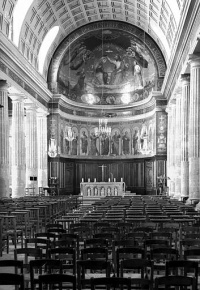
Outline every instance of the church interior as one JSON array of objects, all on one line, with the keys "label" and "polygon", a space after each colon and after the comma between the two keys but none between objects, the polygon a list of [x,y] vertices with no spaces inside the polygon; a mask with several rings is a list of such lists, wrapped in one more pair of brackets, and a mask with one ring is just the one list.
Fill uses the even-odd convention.
[{"label": "church interior", "polygon": [[[186,262],[188,246],[185,241],[190,238],[190,244],[199,242],[195,256],[200,255],[200,211],[200,100],[200,0],[21,0],[1,0],[0,5],[0,290],[2,281],[7,279],[1,269],[5,257],[17,260],[17,250],[28,247],[28,240],[32,238],[32,248],[39,248],[37,239],[44,239],[43,233],[47,233],[48,249],[45,258],[54,259],[57,254],[51,254],[53,247],[62,249],[61,235],[68,248],[68,255],[75,251],[73,260],[67,263],[72,266],[69,275],[60,270],[60,281],[72,283],[72,289],[85,287],[80,274],[84,266],[81,261],[92,255],[85,252],[87,238],[98,238],[102,248],[107,249],[106,259],[110,268],[103,269],[107,277],[122,278],[126,263],[119,259],[120,248],[143,247],[142,259],[152,263],[143,267],[154,267],[153,247],[147,242],[156,238],[156,233],[160,233],[159,240],[171,241],[164,246],[174,250],[177,260]],[[158,289],[158,283],[174,283],[175,275],[170,275],[171,279],[161,280],[154,276],[143,279],[147,289]],[[26,283],[24,273],[20,289],[35,289],[37,283],[44,284],[49,280]],[[191,289],[198,289],[198,272],[195,277],[182,282],[191,285]],[[165,264],[163,277],[169,276],[169,258]],[[131,289],[127,279],[120,282],[116,279],[115,283],[127,283],[126,288]],[[72,234],[81,240],[72,243]],[[95,279],[90,282],[89,289],[95,286]],[[124,243],[114,244],[121,237]],[[106,238],[106,234],[112,234],[112,239]],[[49,273],[56,270],[49,266]]]}]

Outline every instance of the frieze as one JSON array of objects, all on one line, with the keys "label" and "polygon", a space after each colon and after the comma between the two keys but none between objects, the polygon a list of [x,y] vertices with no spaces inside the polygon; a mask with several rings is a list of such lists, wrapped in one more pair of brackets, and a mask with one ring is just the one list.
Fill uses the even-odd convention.
[{"label": "frieze", "polygon": [[0,69],[5,73],[7,73],[7,70],[6,72],[7,68],[4,63],[0,61]]},{"label": "frieze", "polygon": [[8,74],[11,78],[12,79],[19,85],[23,88],[24,88],[24,83],[22,79],[15,73],[9,69],[8,70]]}]

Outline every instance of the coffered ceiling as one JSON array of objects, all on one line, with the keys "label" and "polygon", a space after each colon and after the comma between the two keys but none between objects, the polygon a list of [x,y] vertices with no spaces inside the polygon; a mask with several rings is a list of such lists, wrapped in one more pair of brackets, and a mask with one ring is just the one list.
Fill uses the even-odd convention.
[{"label": "coffered ceiling", "polygon": [[[19,38],[18,45],[20,50],[27,59],[31,62],[33,66],[38,67],[38,55],[43,41],[48,32],[55,26],[59,26],[59,31],[47,54],[44,69],[44,76],[46,76],[50,60],[54,52],[63,39],[78,28],[92,22],[108,20],[113,20],[122,21],[131,24],[140,28],[154,39],[160,48],[167,63],[170,56],[171,49],[172,49],[181,16],[185,3],[191,1],[179,0],[37,0],[33,1],[29,0],[2,0],[0,7],[0,25],[12,40],[16,27],[13,23],[13,14],[17,5],[22,5],[18,14],[23,21],[19,33]],[[23,13],[23,2],[31,4],[26,13]]]}]

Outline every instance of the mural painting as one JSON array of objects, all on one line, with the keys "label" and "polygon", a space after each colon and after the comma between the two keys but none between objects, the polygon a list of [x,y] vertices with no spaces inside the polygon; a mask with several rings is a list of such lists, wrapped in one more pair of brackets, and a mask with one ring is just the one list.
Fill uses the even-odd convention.
[{"label": "mural painting", "polygon": [[105,105],[117,105],[127,103],[133,103],[148,97],[153,88],[156,89],[157,79],[157,69],[153,58],[150,52],[147,48],[140,40],[124,31],[119,31],[108,29],[106,30],[93,31],[84,36],[80,37],[78,40],[71,44],[64,56],[60,64],[57,82],[58,82],[59,93],[74,101],[90,104]]},{"label": "mural painting", "polygon": [[[155,120],[144,121],[146,122],[138,121],[137,126],[135,123],[131,124],[128,124],[123,127],[116,126],[116,125],[111,128],[111,134],[109,135],[103,134],[100,136],[97,134],[95,128],[97,127],[83,126],[79,125],[79,127],[68,123],[62,120],[59,130],[60,130],[60,153],[64,156],[91,157],[95,157],[93,156],[104,158],[108,157],[110,158],[120,156],[124,158],[134,156],[142,157],[144,155],[150,154],[150,155],[155,153],[154,143],[155,135]],[[163,142],[159,141],[162,137],[162,131],[159,136],[158,143],[159,148],[163,147]],[[69,128],[71,128],[73,135],[72,139],[69,138],[68,132]]]}]

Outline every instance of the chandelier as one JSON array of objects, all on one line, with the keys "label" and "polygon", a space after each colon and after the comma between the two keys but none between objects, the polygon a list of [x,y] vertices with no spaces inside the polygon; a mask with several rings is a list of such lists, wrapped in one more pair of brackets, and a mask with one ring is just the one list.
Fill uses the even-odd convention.
[{"label": "chandelier", "polygon": [[96,127],[95,130],[95,135],[99,136],[100,137],[104,135],[109,136],[111,135],[111,127],[107,125],[108,121],[107,119],[99,119],[99,127]]},{"label": "chandelier", "polygon": [[75,135],[74,132],[73,132],[71,127],[68,127],[66,132],[65,135],[65,139],[67,139],[69,141],[73,141],[75,139]]}]

